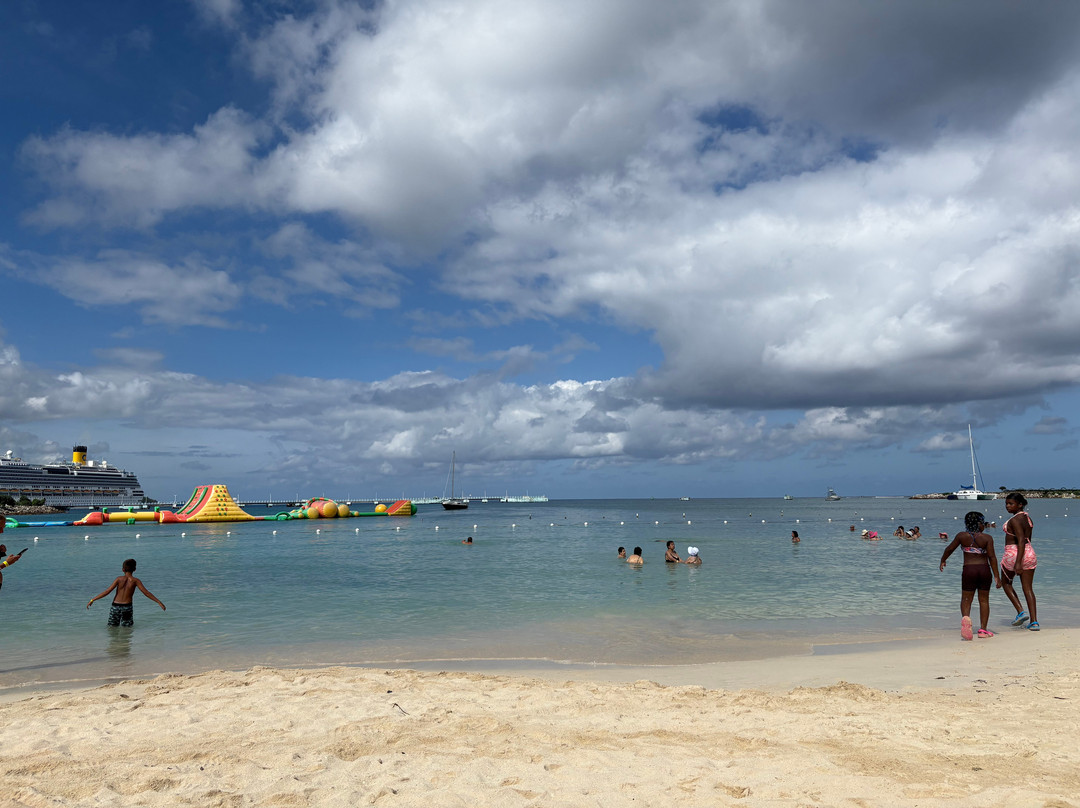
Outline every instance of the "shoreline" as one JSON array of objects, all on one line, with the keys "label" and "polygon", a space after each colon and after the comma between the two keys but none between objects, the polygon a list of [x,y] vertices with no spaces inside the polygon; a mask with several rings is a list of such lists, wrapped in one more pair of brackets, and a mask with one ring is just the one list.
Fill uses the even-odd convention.
[{"label": "shoreline", "polygon": [[[664,686],[696,686],[720,690],[758,689],[779,692],[790,688],[828,686],[837,675],[853,678],[860,685],[890,691],[908,688],[934,688],[954,677],[988,675],[1009,670],[1022,675],[1037,669],[1026,657],[999,659],[997,652],[1013,654],[1035,633],[1022,629],[1000,629],[994,638],[962,642],[957,633],[889,638],[881,635],[845,641],[841,636],[821,635],[799,644],[772,645],[760,654],[701,662],[610,663],[555,660],[529,657],[511,658],[483,658],[477,657],[347,661],[341,659],[249,662],[226,666],[198,665],[188,667],[167,665],[122,674],[28,682],[0,687],[0,705],[47,693],[78,693],[127,682],[166,677],[196,677],[211,673],[230,673],[238,675],[250,670],[315,671],[335,669],[361,671],[392,670],[434,674],[451,672],[493,676],[521,676],[552,681],[584,681],[628,684],[645,679]],[[1048,638],[1053,646],[1072,644],[1080,648],[1080,627],[1044,629],[1037,637]],[[922,674],[911,658],[932,660],[948,673]],[[964,665],[978,666],[965,673]]]},{"label": "shoreline", "polygon": [[622,667],[600,670],[425,671],[375,668],[255,668],[128,680],[90,689],[50,691],[0,703],[0,788],[14,806],[135,804],[348,806],[379,803],[402,806],[499,804],[504,806],[783,805],[815,804],[939,808],[956,805],[1069,805],[1080,790],[1080,752],[1073,740],[1080,709],[1080,629],[1049,629],[1037,634],[1019,629],[988,640],[961,642],[957,636],[926,642],[819,648],[808,656],[662,668]]}]

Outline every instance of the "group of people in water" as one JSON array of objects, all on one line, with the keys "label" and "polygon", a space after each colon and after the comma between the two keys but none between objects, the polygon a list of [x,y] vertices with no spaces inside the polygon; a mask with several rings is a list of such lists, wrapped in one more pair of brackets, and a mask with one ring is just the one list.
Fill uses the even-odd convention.
[{"label": "group of people in water", "polygon": [[[674,541],[670,540],[666,543],[665,563],[681,563],[691,565],[701,565],[702,563],[698,547],[688,546],[686,559],[682,559],[677,552]],[[631,556],[627,556],[625,547],[619,546],[617,552],[619,558],[630,564],[639,565],[644,563],[641,547],[635,547]]]},{"label": "group of people in water", "polygon": [[[1004,525],[1005,543],[999,568],[993,537],[985,531],[988,525],[981,512],[973,511],[965,515],[965,530],[957,533],[942,554],[938,570],[944,571],[947,559],[959,546],[963,557],[961,584],[961,636],[963,640],[994,637],[994,633],[988,628],[990,611],[989,594],[991,583],[1003,590],[1017,613],[1011,625],[1035,631],[1040,630],[1033,581],[1038,559],[1032,545],[1033,522],[1025,510],[1028,501],[1022,494],[1013,492],[1006,497],[1005,506],[1011,516]],[[979,601],[980,629],[974,634],[970,611],[976,593]],[[1014,581],[1018,575],[1026,604],[1021,604],[1014,587]]]}]

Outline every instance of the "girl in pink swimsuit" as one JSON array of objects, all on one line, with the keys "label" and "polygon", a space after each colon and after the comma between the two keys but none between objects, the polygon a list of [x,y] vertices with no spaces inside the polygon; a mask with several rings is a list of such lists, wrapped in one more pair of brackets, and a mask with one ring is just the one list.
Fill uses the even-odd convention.
[{"label": "girl in pink swimsuit", "polygon": [[[1031,543],[1033,523],[1026,511],[1027,499],[1015,491],[1006,497],[1006,509],[1012,516],[1004,525],[1005,545],[1001,566],[1001,586],[1018,614],[1011,623],[1020,628],[1027,621],[1029,629],[1037,632],[1040,628],[1037,618],[1037,605],[1033,585],[1033,579],[1037,563],[1036,555]],[[1028,610],[1024,611],[1013,587],[1013,578],[1019,574]]]},{"label": "girl in pink swimsuit", "polygon": [[986,524],[982,513],[973,510],[965,515],[965,531],[958,533],[942,554],[939,570],[945,569],[947,559],[958,547],[962,550],[963,562],[961,581],[961,637],[965,640],[973,640],[970,612],[973,599],[978,594],[981,626],[978,631],[979,638],[989,638],[995,635],[987,628],[990,611],[989,594],[991,579],[1000,589],[1001,583],[998,573],[997,562],[992,536],[984,532]]}]

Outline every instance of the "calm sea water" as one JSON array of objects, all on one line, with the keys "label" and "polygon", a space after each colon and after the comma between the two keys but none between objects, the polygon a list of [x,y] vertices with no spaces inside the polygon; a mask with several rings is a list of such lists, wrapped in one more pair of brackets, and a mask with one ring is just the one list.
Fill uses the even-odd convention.
[{"label": "calm sea water", "polygon": [[[0,604],[3,638],[0,687],[256,665],[371,664],[394,666],[446,660],[543,660],[568,663],[665,664],[767,656],[809,639],[844,641],[939,635],[956,629],[961,559],[956,554],[943,574],[936,569],[943,545],[937,533],[962,530],[963,514],[974,507],[1001,525],[1006,517],[1003,501],[977,503],[852,498],[832,503],[814,499],[582,500],[530,504],[476,503],[461,513],[424,505],[415,517],[225,524],[18,528],[3,534],[10,551],[31,547],[20,563],[6,571]],[[1039,561],[1036,585],[1043,626],[1080,625],[1079,511],[1071,514],[1068,500],[1034,500],[1030,506]],[[137,576],[169,607],[166,613],[137,593],[134,629],[107,629],[108,597],[87,611],[85,603],[109,585],[128,556],[138,559]],[[701,548],[702,567],[663,564],[664,544],[670,538],[685,557],[687,544]],[[1003,593],[992,591],[992,627],[1005,625],[1013,613]],[[646,564],[636,569],[615,558],[617,546],[642,546]],[[890,537],[897,524],[919,525],[925,538],[912,542]],[[883,534],[879,543],[859,540],[863,527]],[[790,530],[799,530],[803,542],[792,545]],[[475,538],[472,547],[459,544],[467,534]],[[1001,528],[992,532],[1001,554]]]}]

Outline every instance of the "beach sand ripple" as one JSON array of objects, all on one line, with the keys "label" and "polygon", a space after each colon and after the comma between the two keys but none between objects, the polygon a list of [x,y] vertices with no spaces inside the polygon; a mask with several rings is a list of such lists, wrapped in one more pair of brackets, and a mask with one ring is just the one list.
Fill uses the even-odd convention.
[{"label": "beach sand ripple", "polygon": [[[941,676],[941,686],[884,690],[835,678],[829,686],[727,690],[691,684],[663,685],[652,682],[558,681],[549,677],[354,669],[214,671],[192,676],[167,675],[80,691],[45,693],[0,705],[0,805],[32,808],[110,805],[178,806],[567,806],[920,806],[1080,806],[1080,755],[1074,737],[1080,721],[1080,681],[1075,644],[1059,642],[1020,675],[1001,662],[983,663],[969,676]],[[951,650],[912,665],[943,664],[956,654]],[[827,660],[841,675],[850,659]]]}]

